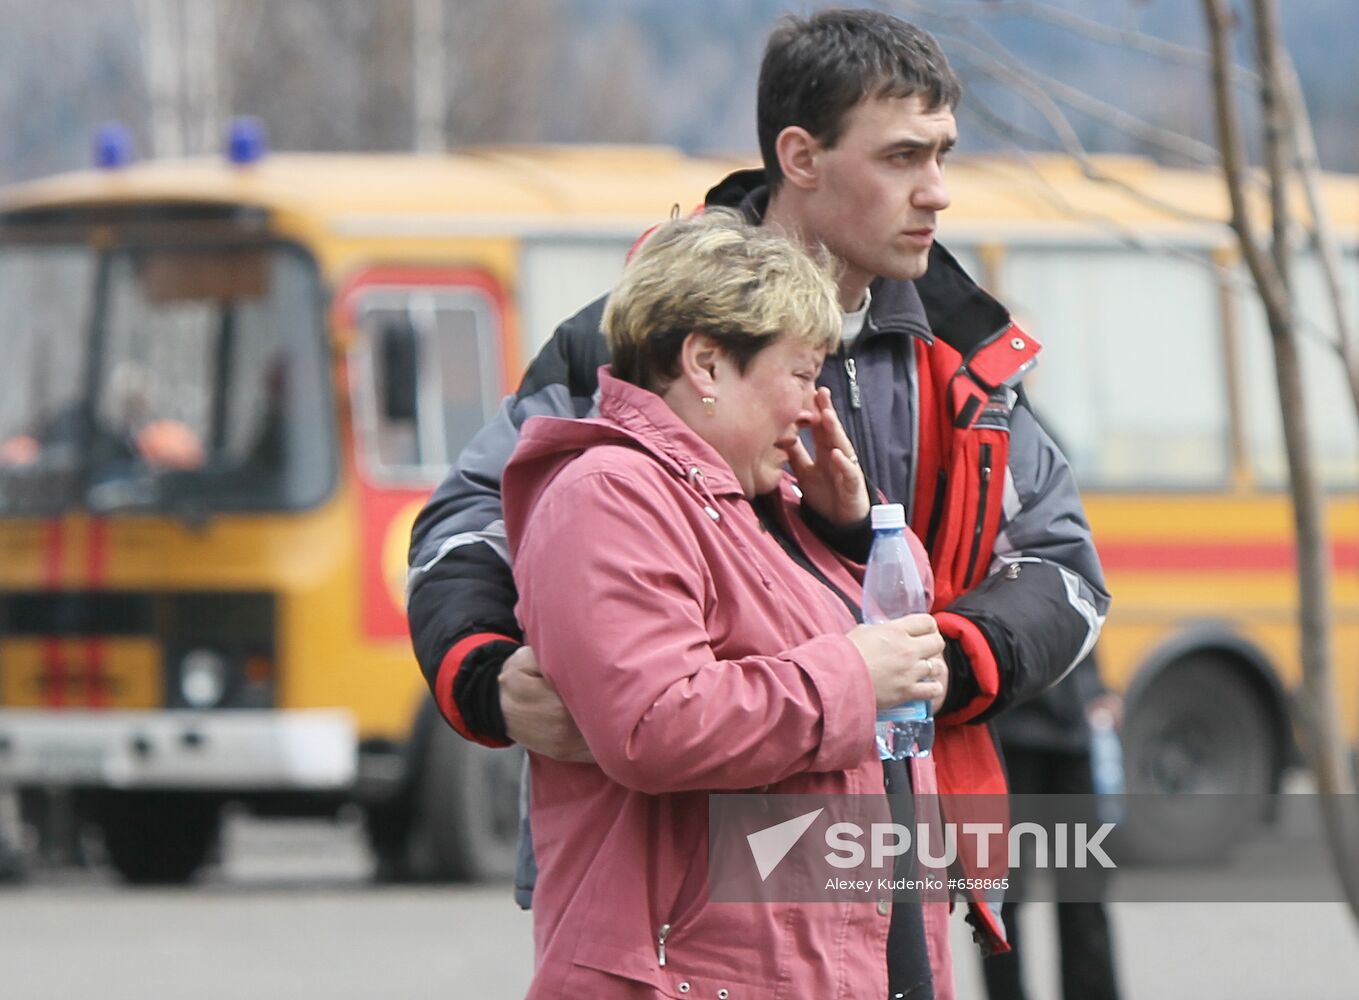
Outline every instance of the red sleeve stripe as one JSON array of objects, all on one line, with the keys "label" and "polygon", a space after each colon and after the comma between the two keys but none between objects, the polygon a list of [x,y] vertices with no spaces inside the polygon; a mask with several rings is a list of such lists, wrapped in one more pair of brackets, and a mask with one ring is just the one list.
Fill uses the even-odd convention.
[{"label": "red sleeve stripe", "polygon": [[466,739],[490,747],[503,747],[512,745],[511,741],[502,741],[478,735],[470,730],[462,716],[454,697],[454,686],[457,675],[467,655],[476,649],[490,642],[501,641],[518,642],[508,636],[487,632],[472,634],[455,643],[442,660],[434,687],[436,702],[441,713],[451,726]]},{"label": "red sleeve stripe", "polygon": [[962,615],[950,612],[941,612],[934,615],[944,637],[954,639],[960,643],[970,662],[979,690],[978,695],[948,718],[951,723],[963,723],[977,716],[988,708],[996,698],[999,690],[999,671],[995,656],[984,636],[975,624]]}]

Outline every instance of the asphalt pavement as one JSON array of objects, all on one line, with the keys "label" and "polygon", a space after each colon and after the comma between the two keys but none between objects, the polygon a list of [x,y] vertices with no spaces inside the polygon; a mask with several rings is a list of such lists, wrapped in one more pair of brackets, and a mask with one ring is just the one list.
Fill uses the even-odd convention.
[{"label": "asphalt pavement", "polygon": [[[508,1000],[522,996],[531,975],[531,918],[514,907],[507,887],[377,887],[370,882],[372,864],[356,822],[260,821],[239,817],[229,823],[220,862],[197,886],[171,890],[128,889],[104,871],[51,870],[36,872],[17,887],[0,887],[0,996],[7,1000],[104,1000],[325,998],[329,1000],[416,998]],[[1136,1000],[1351,1000],[1359,997],[1359,932],[1344,904],[1119,903],[1112,907],[1125,998]],[[1026,915],[1026,959],[1033,1000],[1057,1000],[1057,961],[1052,904],[1031,903]],[[967,928],[958,917],[954,942],[959,1000],[983,996]]]}]

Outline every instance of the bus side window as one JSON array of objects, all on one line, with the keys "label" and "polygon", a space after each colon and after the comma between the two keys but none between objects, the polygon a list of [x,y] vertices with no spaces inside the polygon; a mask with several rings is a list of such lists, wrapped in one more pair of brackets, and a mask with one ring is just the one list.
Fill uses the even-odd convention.
[{"label": "bus side window", "polygon": [[493,307],[483,294],[469,288],[376,289],[363,297],[359,323],[365,334],[359,352],[359,379],[355,386],[360,435],[369,470],[380,478],[438,480],[498,405],[500,378],[497,319]]},{"label": "bus side window", "polygon": [[1213,273],[1206,267],[1136,250],[1103,246],[1029,247],[1012,248],[1004,259],[1003,290],[1018,319],[1045,346],[1035,370],[1025,378],[1026,389],[1061,441],[1080,483],[1092,489],[1218,489],[1228,484],[1230,475],[1230,427],[1218,300]]},{"label": "bus side window", "polygon": [[[1359,430],[1343,364],[1331,345],[1335,338],[1334,322],[1321,266],[1314,253],[1297,255],[1293,279],[1300,321],[1298,338],[1307,421],[1317,469],[1324,487],[1352,489],[1359,485]],[[1273,354],[1267,323],[1255,295],[1247,290],[1238,293],[1245,389],[1245,419],[1253,476],[1260,487],[1280,489],[1288,484]],[[1346,254],[1342,271],[1342,287],[1352,324],[1359,315],[1359,254]],[[1250,278],[1243,267],[1238,274],[1248,289]]]}]

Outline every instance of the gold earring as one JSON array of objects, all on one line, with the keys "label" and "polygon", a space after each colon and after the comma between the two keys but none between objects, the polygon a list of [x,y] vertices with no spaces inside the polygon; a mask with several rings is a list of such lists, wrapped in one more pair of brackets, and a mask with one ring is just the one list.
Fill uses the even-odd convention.
[{"label": "gold earring", "polygon": [[699,398],[704,408],[705,414],[710,417],[715,415],[715,411],[716,397],[709,395],[705,395]]}]

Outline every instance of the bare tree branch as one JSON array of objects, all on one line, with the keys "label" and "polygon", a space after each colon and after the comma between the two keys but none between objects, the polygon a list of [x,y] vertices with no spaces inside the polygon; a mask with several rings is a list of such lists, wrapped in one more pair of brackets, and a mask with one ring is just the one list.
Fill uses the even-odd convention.
[{"label": "bare tree branch", "polygon": [[1236,232],[1243,257],[1255,281],[1272,328],[1290,312],[1284,306],[1287,295],[1270,258],[1264,254],[1254,229],[1246,199],[1245,157],[1237,123],[1235,99],[1227,78],[1226,66],[1231,65],[1228,37],[1232,19],[1222,0],[1202,0],[1210,29],[1210,45],[1213,56],[1212,79],[1215,109],[1222,156],[1222,167],[1226,178],[1232,212],[1231,225]]},{"label": "bare tree branch", "polygon": [[[1115,187],[1142,203],[1168,213],[1203,223],[1216,223],[1221,220],[1204,215],[1195,215],[1180,207],[1148,195],[1134,185],[1100,170],[1090,157],[1063,111],[1042,87],[1021,70],[1017,70],[1005,64],[1002,57],[997,57],[961,38],[951,37],[952,41],[971,52],[975,60],[969,62],[976,70],[1021,92],[1052,127],[1059,140],[1061,149],[1076,161],[1086,178]],[[999,117],[992,110],[989,115],[994,119]]]},{"label": "bare tree branch", "polygon": [[[1086,179],[1114,187],[1140,203],[1178,219],[1195,225],[1218,226],[1223,222],[1219,216],[1196,212],[1147,194],[1135,185],[1100,170],[1098,163],[1082,152],[1082,156],[1073,156]],[[976,114],[982,125],[993,135],[1006,141],[1011,147],[1011,151],[1022,158],[1027,164],[1034,165],[1025,147],[1056,148],[1051,139],[1014,125],[983,101],[974,97],[967,104],[968,109]],[[1125,226],[1125,235],[1134,240],[1140,240]],[[1100,215],[1100,220],[1115,224],[1113,220]]]},{"label": "bare tree branch", "polygon": [[[949,21],[972,23],[979,19],[995,20],[1012,17],[1024,17],[1062,27],[1082,36],[1118,48],[1138,51],[1175,63],[1203,70],[1211,69],[1211,58],[1208,53],[1190,46],[1181,45],[1146,33],[1114,26],[1035,0],[1010,0],[1003,4],[993,2],[953,3],[948,6],[947,13],[940,11],[937,4],[922,3],[917,0],[898,0],[897,5],[918,14]],[[1254,86],[1258,81],[1256,74],[1244,67],[1233,65],[1231,75],[1233,84]]]},{"label": "bare tree branch", "polygon": [[1273,0],[1253,0],[1256,19],[1256,50],[1261,79],[1259,91],[1263,113],[1266,169],[1269,180],[1272,238],[1272,253],[1275,269],[1286,298],[1284,305],[1292,318],[1291,246],[1289,236],[1287,191],[1289,172],[1287,162],[1286,145],[1289,128],[1280,80],[1280,71],[1276,45],[1278,29],[1277,16]]},{"label": "bare tree branch", "polygon": [[[975,114],[984,128],[1009,144],[1014,155],[1026,164],[1041,188],[1040,195],[1063,214],[1086,221],[1117,239],[1123,245],[1176,258],[1210,269],[1223,284],[1243,294],[1256,294],[1253,276],[1245,277],[1205,257],[1163,241],[1148,240],[1113,218],[1077,208],[1048,180],[1024,147],[1061,151],[1072,159],[1087,179],[1113,187],[1143,205],[1193,224],[1219,226],[1225,221],[1220,216],[1198,213],[1148,194],[1137,186],[1102,170],[1083,145],[1058,105],[1021,69],[1012,69],[1008,64],[1014,60],[1002,50],[995,55],[956,35],[944,34],[946,39],[971,53],[960,61],[1012,88],[1021,90],[1053,128],[1057,140],[1015,125],[973,93],[963,107]],[[1329,331],[1304,316],[1293,317],[1299,333],[1330,351],[1338,349]],[[1214,166],[1221,166],[1221,157],[1214,151]],[[1245,172],[1246,180],[1256,183],[1256,178]]]},{"label": "bare tree branch", "polygon": [[1152,124],[1098,98],[1031,69],[1015,58],[987,35],[968,25],[962,29],[976,41],[968,42],[957,36],[952,36],[954,40],[976,51],[985,52],[987,58],[975,64],[980,71],[987,72],[988,64],[1007,71],[1007,82],[1016,82],[1017,78],[1024,78],[1026,89],[1035,88],[1050,99],[1055,99],[1098,119],[1103,120],[1150,145],[1181,156],[1193,162],[1216,167],[1219,162],[1218,152],[1212,146],[1170,130]]}]

